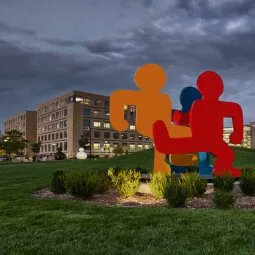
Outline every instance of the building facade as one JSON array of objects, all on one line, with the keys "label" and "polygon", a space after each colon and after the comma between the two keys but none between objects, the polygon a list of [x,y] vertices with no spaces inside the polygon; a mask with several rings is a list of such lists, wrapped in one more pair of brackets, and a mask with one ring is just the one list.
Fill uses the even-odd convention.
[{"label": "building facade", "polygon": [[[36,142],[37,140],[37,112],[35,111],[25,111],[13,116],[9,117],[4,120],[4,133],[5,133],[12,130],[16,130],[22,133],[23,137],[30,142]],[[24,154],[30,157],[33,155],[32,151],[29,149],[25,149]]]},{"label": "building facade", "polygon": [[230,143],[229,138],[230,135],[233,131],[233,127],[226,127],[224,128],[224,132],[223,137],[225,142],[232,146],[242,147],[249,148],[254,148],[255,142],[253,142],[253,137],[255,133],[253,133],[253,127],[250,125],[244,125],[244,131],[243,140],[242,144],[234,144]]},{"label": "building facade", "polygon": [[145,137],[136,132],[135,120],[136,116],[136,108],[133,106],[124,106],[125,119],[129,122],[129,129],[124,132],[118,132],[112,129],[109,119],[109,97],[95,94],[78,91],[73,91],[39,106],[37,110],[37,138],[42,144],[40,153],[48,155],[55,152],[60,147],[66,153],[68,158],[72,158],[76,156],[79,148],[79,140],[83,134],[89,138],[89,142],[91,137],[91,153],[96,156],[100,157],[113,155],[112,150],[119,145],[124,151],[133,152],[153,147],[152,141],[147,137]]}]

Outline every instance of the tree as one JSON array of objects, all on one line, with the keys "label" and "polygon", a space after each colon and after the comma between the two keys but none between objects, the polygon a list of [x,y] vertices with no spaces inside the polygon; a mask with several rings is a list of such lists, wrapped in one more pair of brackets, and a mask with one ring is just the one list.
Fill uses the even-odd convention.
[{"label": "tree", "polygon": [[89,141],[87,136],[83,135],[82,135],[79,141],[78,140],[79,146],[80,148],[84,148],[84,149],[88,148]]},{"label": "tree", "polygon": [[66,159],[66,154],[62,152],[62,148],[57,148],[57,151],[54,156],[55,156],[55,160],[62,160]]},{"label": "tree", "polygon": [[11,163],[12,160],[12,154],[20,155],[23,154],[24,149],[28,147],[28,140],[24,139],[22,133],[16,130],[12,130],[7,132],[6,132],[4,136],[1,138],[0,143],[0,149],[3,150],[8,156]]},{"label": "tree", "polygon": [[117,155],[119,154],[119,155],[124,153],[123,149],[118,145],[118,146],[114,148],[112,152]]},{"label": "tree", "polygon": [[35,160],[38,153],[40,152],[41,142],[35,143],[37,142],[33,143],[30,145],[31,149],[34,154],[33,160]]}]

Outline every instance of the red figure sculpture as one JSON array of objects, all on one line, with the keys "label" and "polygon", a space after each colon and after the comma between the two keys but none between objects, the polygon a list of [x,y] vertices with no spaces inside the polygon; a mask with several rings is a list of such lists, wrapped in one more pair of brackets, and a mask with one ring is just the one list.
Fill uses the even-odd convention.
[{"label": "red figure sculpture", "polygon": [[214,168],[214,174],[220,176],[225,172],[231,173],[233,177],[241,177],[241,170],[233,167],[234,155],[233,151],[223,139],[224,117],[228,118],[232,118],[233,124],[233,132],[230,136],[230,142],[234,144],[238,144],[242,143],[243,137],[243,115],[242,110],[239,104],[230,102],[219,101],[219,97],[222,95],[224,88],[223,82],[221,78],[217,73],[210,71],[205,71],[197,78],[197,87],[203,97],[202,99],[196,101],[192,106],[190,114],[190,122],[192,134],[192,137],[173,138],[169,135],[166,127],[163,121],[159,120],[153,124],[153,132],[155,147],[160,153],[169,154],[176,154],[193,153],[202,151],[212,153],[216,158]]}]

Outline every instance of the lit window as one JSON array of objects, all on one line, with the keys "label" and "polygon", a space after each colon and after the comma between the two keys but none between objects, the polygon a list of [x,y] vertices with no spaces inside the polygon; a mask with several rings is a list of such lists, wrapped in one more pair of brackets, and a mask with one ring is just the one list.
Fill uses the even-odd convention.
[{"label": "lit window", "polygon": [[60,123],[59,122],[57,123],[56,124],[57,129],[60,128]]},{"label": "lit window", "polygon": [[145,146],[145,149],[149,149],[150,147],[147,143]]},{"label": "lit window", "polygon": [[141,135],[138,135],[138,140],[142,140],[143,139]]},{"label": "lit window", "polygon": [[95,151],[96,150],[100,150],[100,143],[94,143],[93,147]]},{"label": "lit window", "polygon": [[97,107],[98,106],[102,103],[102,101],[98,99],[97,100],[96,99],[94,103]]},{"label": "lit window", "polygon": [[134,140],[135,138],[135,134],[130,134],[130,139]]},{"label": "lit window", "polygon": [[84,104],[89,105],[91,103],[91,99],[87,98],[84,99]]},{"label": "lit window", "polygon": [[113,143],[113,148],[115,148],[119,146],[119,144],[117,143]]},{"label": "lit window", "polygon": [[135,144],[130,144],[129,148],[130,146],[130,150],[135,150]]},{"label": "lit window", "polygon": [[93,112],[95,117],[98,117],[100,115],[100,111],[95,110],[94,112]]},{"label": "lit window", "polygon": [[139,144],[138,146],[138,150],[139,150],[143,149],[143,145]]},{"label": "lit window", "polygon": [[130,125],[130,130],[135,130],[135,125]]},{"label": "lit window", "polygon": [[124,110],[127,110],[128,108],[128,106],[126,105],[124,105]]},{"label": "lit window", "polygon": [[110,128],[110,124],[111,123],[108,122],[104,123],[104,128]]},{"label": "lit window", "polygon": [[94,127],[100,127],[101,125],[102,124],[98,121],[94,121]]}]

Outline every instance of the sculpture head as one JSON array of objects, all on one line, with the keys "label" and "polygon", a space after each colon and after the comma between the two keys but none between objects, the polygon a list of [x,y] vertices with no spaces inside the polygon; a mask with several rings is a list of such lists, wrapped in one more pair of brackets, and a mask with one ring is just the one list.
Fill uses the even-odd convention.
[{"label": "sculpture head", "polygon": [[190,86],[188,86],[182,89],[179,99],[182,106],[182,111],[185,112],[189,112],[194,101],[202,98],[202,96],[198,89],[194,87]]}]

